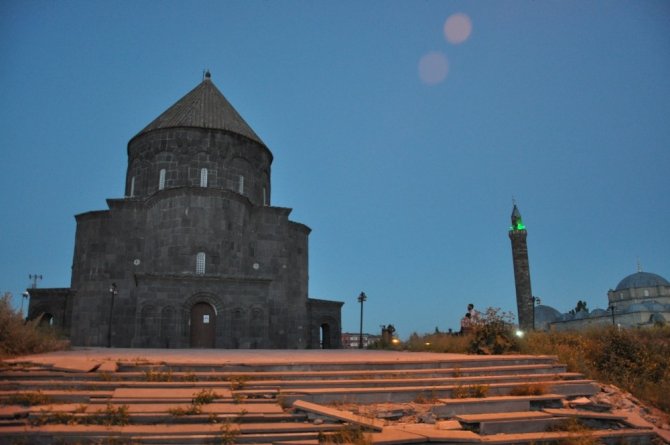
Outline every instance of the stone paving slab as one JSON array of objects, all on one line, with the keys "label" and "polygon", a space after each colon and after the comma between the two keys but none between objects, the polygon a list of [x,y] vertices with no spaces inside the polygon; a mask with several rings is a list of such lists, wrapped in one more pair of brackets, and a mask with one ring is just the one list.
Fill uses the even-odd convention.
[{"label": "stone paving slab", "polygon": [[[481,436],[481,441],[486,444],[507,445],[517,445],[523,443],[554,442],[558,442],[562,439],[577,438],[581,437],[579,433],[563,432],[544,432],[540,433],[504,434],[485,436]],[[643,443],[652,443],[643,439],[648,438],[650,441],[654,434],[650,430],[628,429],[623,430],[592,430],[588,432],[588,437],[604,440],[609,439],[623,438],[626,444]],[[641,440],[641,442],[635,442],[636,439]]]},{"label": "stone paving slab", "polygon": [[626,419],[626,416],[613,414],[604,412],[597,412],[585,410],[570,409],[560,408],[543,408],[542,411],[549,414],[556,416],[569,417],[575,417],[592,419],[621,421]]},{"label": "stone paving slab", "polygon": [[446,430],[438,429],[435,425],[425,424],[404,424],[385,428],[384,432],[389,433],[400,432],[413,434],[424,437],[424,441],[446,443],[477,443],[481,442],[481,437],[477,434],[471,431],[461,430]]},{"label": "stone paving slab", "polygon": [[473,414],[496,413],[530,411],[531,402],[560,402],[564,396],[557,394],[548,394],[537,396],[497,396],[482,398],[439,399],[440,404],[433,407],[432,412],[439,418],[447,418],[465,414]]},{"label": "stone paving slab", "polygon": [[509,412],[494,413],[472,414],[461,414],[454,417],[454,419],[464,423],[477,423],[490,421],[509,420],[537,419],[540,418],[551,418],[553,415],[543,411],[548,411],[547,409],[542,411],[533,411]]},{"label": "stone paving slab", "polygon": [[116,372],[118,367],[116,362],[110,361],[104,361],[96,370],[96,372],[107,372],[111,373],[112,372]]},{"label": "stone paving slab", "polygon": [[385,363],[390,364],[429,362],[433,363],[466,364],[476,365],[491,362],[510,365],[525,362],[537,364],[544,361],[549,364],[556,360],[556,356],[539,356],[517,355],[492,356],[419,352],[362,350],[351,349],[333,350],[235,350],[213,349],[146,349],[124,348],[97,348],[75,347],[70,350],[29,355],[3,361],[10,363],[31,363],[47,365],[58,363],[63,364],[76,359],[97,363],[122,361],[141,364],[152,364],[191,365],[195,364],[212,365],[240,364],[247,366],[269,364],[289,364],[293,365],[314,363],[331,364],[347,364]]},{"label": "stone paving slab", "polygon": [[301,410],[318,414],[358,425],[378,431],[382,430],[384,426],[384,422],[363,416],[353,414],[350,412],[337,409],[301,400],[297,400],[292,404],[295,409]]},{"label": "stone paving slab", "polygon": [[561,425],[566,419],[565,417],[549,417],[547,418],[523,419],[510,420],[488,421],[479,423],[479,435],[484,435],[522,433],[544,432],[553,427]]},{"label": "stone paving slab", "polygon": [[[3,428],[3,435],[28,434],[48,434],[89,436],[104,435],[108,436],[121,435],[125,436],[164,435],[218,434],[227,426],[223,424],[206,423],[208,424],[176,424],[107,426],[103,425],[82,425],[76,424],[72,425],[54,424],[35,426],[11,426]],[[231,423],[227,425],[231,435],[240,434],[279,434],[295,432],[339,431],[342,425],[325,423],[320,425],[298,422],[283,422],[281,423]]]},{"label": "stone paving slab", "polygon": [[[26,407],[14,405],[0,407],[0,416],[10,416],[23,413],[41,413],[45,411],[57,413],[69,413],[78,412],[90,414],[98,412],[105,409],[109,404],[69,404],[45,405],[30,407]],[[239,415],[242,413],[255,414],[283,414],[284,410],[278,404],[270,403],[261,404],[235,403],[209,403],[200,406],[202,413],[229,414]],[[109,403],[114,408],[126,405],[129,413],[167,413],[173,409],[187,409],[191,407],[191,404],[183,403],[155,403],[129,404]]]},{"label": "stone paving slab", "polygon": [[131,399],[174,399],[183,398],[187,399],[196,397],[202,392],[206,392],[208,395],[210,390],[216,399],[231,398],[232,394],[228,388],[194,387],[190,388],[116,388],[113,392],[112,399],[120,398]]}]

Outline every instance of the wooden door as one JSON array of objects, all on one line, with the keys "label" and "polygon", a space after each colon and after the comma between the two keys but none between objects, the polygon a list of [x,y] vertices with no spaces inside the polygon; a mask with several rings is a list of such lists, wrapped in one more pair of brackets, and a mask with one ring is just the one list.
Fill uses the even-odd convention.
[{"label": "wooden door", "polygon": [[213,307],[207,303],[201,302],[194,305],[191,310],[190,337],[190,346],[193,348],[215,348],[216,315]]}]

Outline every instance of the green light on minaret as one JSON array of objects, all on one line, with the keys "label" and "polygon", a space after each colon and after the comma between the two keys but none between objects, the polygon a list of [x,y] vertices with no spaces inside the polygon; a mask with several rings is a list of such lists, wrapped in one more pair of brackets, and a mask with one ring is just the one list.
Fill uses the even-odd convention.
[{"label": "green light on minaret", "polygon": [[514,206],[512,214],[512,225],[509,230],[516,231],[524,230],[527,228],[526,227],[523,223],[522,218],[518,209],[516,205],[515,203]]}]

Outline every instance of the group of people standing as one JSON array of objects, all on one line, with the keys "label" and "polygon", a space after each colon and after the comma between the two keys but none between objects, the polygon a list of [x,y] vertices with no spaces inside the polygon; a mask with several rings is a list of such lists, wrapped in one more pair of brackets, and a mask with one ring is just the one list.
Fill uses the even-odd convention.
[{"label": "group of people standing", "polygon": [[474,308],[474,306],[471,302],[467,307],[467,311],[464,316],[461,320],[461,325],[460,334],[466,334],[472,331],[473,327],[480,321],[480,317],[478,312]]}]

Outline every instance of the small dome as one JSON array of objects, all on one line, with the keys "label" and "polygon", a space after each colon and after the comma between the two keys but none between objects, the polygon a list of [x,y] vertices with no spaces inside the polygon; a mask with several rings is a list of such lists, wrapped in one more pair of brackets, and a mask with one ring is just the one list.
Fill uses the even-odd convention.
[{"label": "small dome", "polygon": [[607,311],[603,309],[598,308],[591,311],[591,317],[597,317],[607,315],[608,313]]},{"label": "small dome", "polygon": [[649,310],[645,305],[641,304],[637,303],[639,304],[632,304],[626,307],[624,310],[627,313],[644,312],[648,312]]},{"label": "small dome", "polygon": [[535,319],[537,323],[550,323],[558,320],[561,318],[561,314],[559,311],[552,307],[544,305],[540,305],[535,308]]},{"label": "small dome", "polygon": [[654,273],[642,272],[637,272],[626,277],[620,281],[615,290],[617,291],[626,289],[651,287],[662,286],[670,286],[670,283],[664,278]]},{"label": "small dome", "polygon": [[650,317],[650,322],[656,324],[665,324],[666,322],[665,318],[662,314],[658,313],[653,313]]},{"label": "small dome", "polygon": [[589,318],[590,315],[588,311],[583,310],[575,313],[574,319],[582,319]]},{"label": "small dome", "polygon": [[658,312],[658,311],[662,312],[666,310],[664,306],[664,305],[661,304],[655,301],[651,301],[643,303],[650,311]]}]

